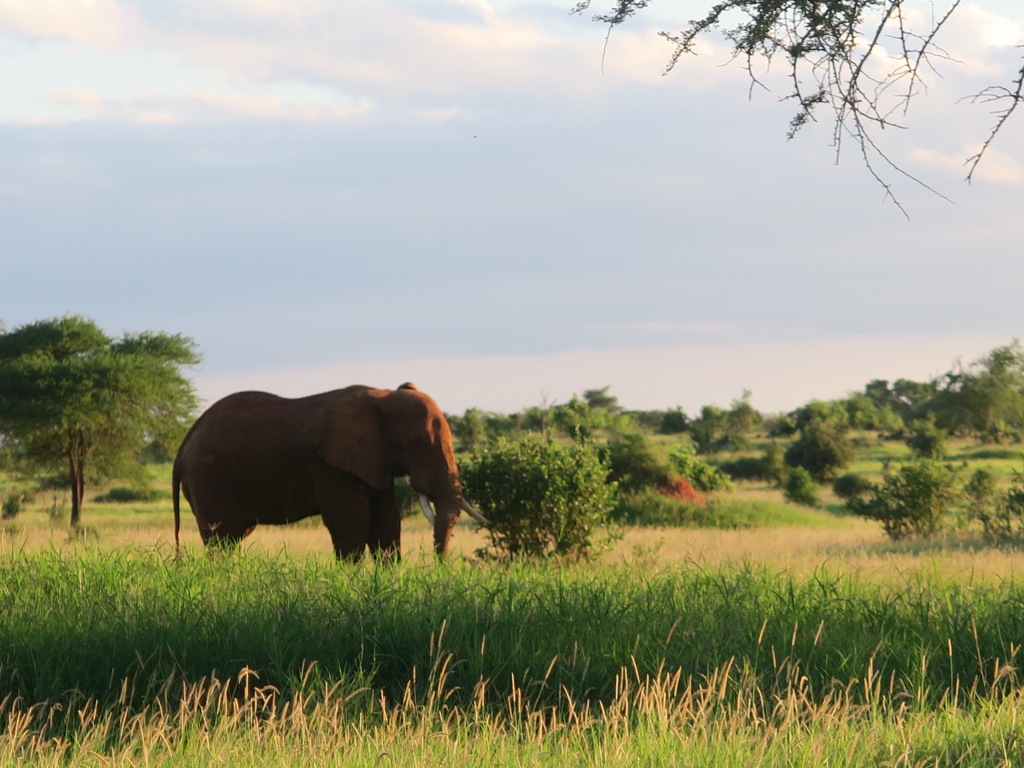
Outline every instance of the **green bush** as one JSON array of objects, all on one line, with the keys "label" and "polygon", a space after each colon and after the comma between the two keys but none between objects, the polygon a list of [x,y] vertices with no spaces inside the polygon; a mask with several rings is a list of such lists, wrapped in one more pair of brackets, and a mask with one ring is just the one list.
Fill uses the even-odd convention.
[{"label": "green bush", "polygon": [[760,456],[744,456],[731,460],[719,462],[718,467],[734,480],[756,480],[780,484],[785,476],[785,469],[782,449],[773,441]]},{"label": "green bush", "polygon": [[15,518],[21,511],[24,504],[28,499],[28,494],[21,490],[15,489],[8,493],[0,507],[0,518],[7,520]]},{"label": "green bush", "polygon": [[615,521],[625,525],[660,527],[699,527],[713,525],[714,513],[709,513],[706,507],[668,496],[653,488],[646,488],[633,491],[623,491],[618,494],[612,516]]},{"label": "green bush", "polygon": [[166,495],[157,489],[140,488],[114,487],[110,489],[105,493],[95,497],[94,501],[102,503],[142,503],[155,501]]},{"label": "green bush", "polygon": [[964,491],[968,506],[968,514],[970,518],[980,523],[985,537],[997,543],[1021,543],[1024,539],[1024,475],[1017,473],[1009,489],[1004,494],[999,491],[996,477],[991,471],[984,469],[977,469],[965,485]]},{"label": "green bush", "polygon": [[807,469],[798,466],[790,469],[783,483],[783,490],[784,496],[788,501],[806,506],[816,506],[818,502],[817,496],[819,487]]},{"label": "green bush", "polygon": [[801,427],[799,436],[785,452],[784,459],[787,466],[805,468],[816,481],[825,481],[835,476],[838,470],[846,466],[852,458],[853,451],[846,427],[843,423],[822,418],[811,418]]},{"label": "green bush", "polygon": [[689,424],[688,416],[678,407],[664,412],[660,419],[658,430],[660,434],[680,434],[686,432]]},{"label": "green bush", "polygon": [[942,463],[932,459],[918,459],[901,466],[898,470],[887,475],[881,485],[873,488],[867,498],[852,499],[846,503],[851,512],[881,521],[889,538],[899,539],[914,535],[930,536],[944,528],[948,517],[963,497],[960,479],[955,471]]},{"label": "green bush", "polygon": [[688,480],[695,489],[706,493],[732,488],[733,484],[728,475],[720,469],[698,457],[692,448],[688,444],[677,447],[670,452],[670,459],[676,471]]},{"label": "green bush", "polygon": [[848,473],[839,477],[833,482],[832,489],[836,496],[845,501],[850,499],[859,498],[871,491],[874,487],[874,483],[863,475],[856,473]]},{"label": "green bush", "polygon": [[609,515],[614,505],[616,484],[608,481],[609,468],[589,443],[579,441],[567,448],[549,441],[526,437],[517,440],[499,439],[487,450],[463,463],[461,475],[468,497],[487,511],[490,524],[487,529],[489,546],[480,552],[485,556],[532,557],[555,555],[577,558],[588,556],[594,545],[594,538],[599,529],[607,530]]},{"label": "green bush", "polygon": [[617,483],[622,491],[635,491],[645,488],[669,488],[677,478],[672,463],[665,451],[653,441],[640,432],[614,435],[605,449],[610,470],[610,479]]},{"label": "green bush", "polygon": [[916,457],[938,459],[944,455],[946,443],[946,433],[935,424],[934,416],[927,419],[917,420],[910,425],[910,434],[906,439],[906,443]]}]

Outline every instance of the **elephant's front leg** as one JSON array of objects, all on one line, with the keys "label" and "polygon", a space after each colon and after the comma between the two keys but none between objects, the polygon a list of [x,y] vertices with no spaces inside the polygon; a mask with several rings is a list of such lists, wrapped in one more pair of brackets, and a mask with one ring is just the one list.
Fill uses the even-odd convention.
[{"label": "elephant's front leg", "polygon": [[355,561],[360,559],[369,540],[371,513],[371,490],[364,483],[348,473],[329,467],[321,467],[314,474],[314,486],[317,504],[323,521],[331,536],[337,558]]},{"label": "elephant's front leg", "polygon": [[400,535],[400,513],[393,485],[382,491],[376,491],[371,495],[370,518],[370,525],[368,542],[370,554],[383,560],[398,562],[401,556]]}]

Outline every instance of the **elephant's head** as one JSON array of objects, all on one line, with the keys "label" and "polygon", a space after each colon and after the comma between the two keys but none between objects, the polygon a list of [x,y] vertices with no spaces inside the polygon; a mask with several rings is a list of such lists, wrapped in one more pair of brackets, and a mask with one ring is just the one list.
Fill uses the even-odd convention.
[{"label": "elephant's head", "polygon": [[451,431],[446,419],[436,403],[409,382],[394,391],[359,387],[351,397],[339,398],[328,408],[327,429],[322,441],[321,453],[328,462],[356,475],[369,485],[380,490],[390,487],[395,476],[408,476],[411,487],[419,495],[424,513],[433,524],[435,552],[440,556],[446,552],[453,528],[460,512],[465,510],[483,524],[487,521],[464,500],[455,459]]}]

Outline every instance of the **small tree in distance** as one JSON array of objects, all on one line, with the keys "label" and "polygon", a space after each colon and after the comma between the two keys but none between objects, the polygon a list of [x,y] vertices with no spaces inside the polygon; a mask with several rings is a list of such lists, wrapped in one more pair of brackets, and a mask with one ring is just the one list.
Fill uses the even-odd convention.
[{"label": "small tree in distance", "polygon": [[818,413],[815,409],[810,409],[811,414],[802,420],[798,418],[798,423],[802,423],[797,439],[785,450],[784,461],[789,467],[804,467],[814,479],[821,482],[831,479],[851,461],[853,451],[845,420],[845,413],[838,411],[842,417],[831,417],[825,412]]},{"label": "small tree in distance", "polygon": [[88,473],[98,478],[137,471],[141,452],[153,441],[168,446],[181,436],[198,405],[191,383],[180,374],[179,368],[200,362],[193,342],[184,336],[155,333],[127,334],[120,339],[111,339],[93,322],[75,315],[28,324],[0,335],[0,434],[20,464],[34,470],[66,472],[71,492],[71,526],[79,527]]},{"label": "small tree in distance", "polygon": [[847,504],[852,512],[880,521],[887,535],[894,540],[914,536],[930,537],[942,529],[949,514],[963,499],[961,480],[955,471],[934,459],[917,459],[903,465],[896,471],[886,476],[882,484],[871,489],[867,497],[850,499]]}]

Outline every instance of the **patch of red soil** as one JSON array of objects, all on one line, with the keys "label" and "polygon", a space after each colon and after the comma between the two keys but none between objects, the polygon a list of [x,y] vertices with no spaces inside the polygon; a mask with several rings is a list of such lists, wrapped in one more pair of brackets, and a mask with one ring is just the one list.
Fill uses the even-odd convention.
[{"label": "patch of red soil", "polygon": [[697,491],[685,477],[680,477],[675,484],[664,487],[662,491],[665,495],[701,507],[707,507],[707,502],[703,495]]}]

